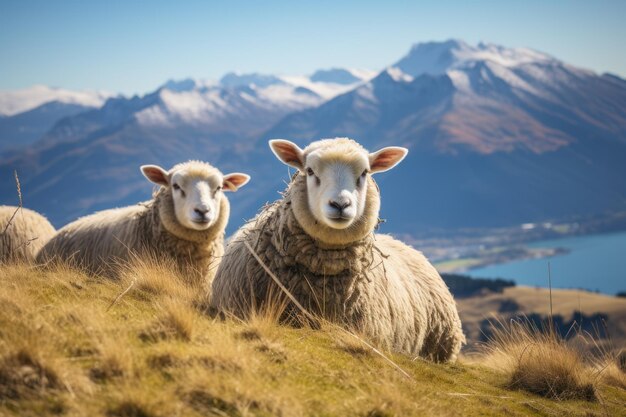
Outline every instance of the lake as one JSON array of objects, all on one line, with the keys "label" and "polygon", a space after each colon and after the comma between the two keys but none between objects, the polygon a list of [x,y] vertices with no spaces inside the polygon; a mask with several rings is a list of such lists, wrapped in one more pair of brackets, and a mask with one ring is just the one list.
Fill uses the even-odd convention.
[{"label": "lake", "polygon": [[466,273],[474,277],[501,278],[512,279],[519,285],[548,287],[548,261],[551,265],[552,287],[557,288],[581,288],[609,294],[614,294],[620,291],[626,291],[626,232],[614,233],[582,236],[535,242],[527,246],[537,248],[558,247],[568,249],[569,253],[541,259],[530,259],[483,267],[471,270]]}]

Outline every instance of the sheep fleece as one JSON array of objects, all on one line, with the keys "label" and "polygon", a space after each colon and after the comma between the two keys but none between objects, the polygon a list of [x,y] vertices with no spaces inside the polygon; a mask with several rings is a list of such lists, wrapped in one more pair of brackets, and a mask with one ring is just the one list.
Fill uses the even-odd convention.
[{"label": "sheep fleece", "polygon": [[343,324],[390,349],[440,362],[453,361],[465,341],[454,299],[438,273],[421,253],[387,235],[370,233],[365,238],[345,247],[324,249],[301,228],[294,216],[291,207],[291,189],[288,189],[283,199],[266,208],[253,220],[240,229],[228,245],[212,286],[212,305],[220,310],[244,317],[267,301],[269,294],[276,294],[277,287],[243,243],[247,241],[266,265],[305,308],[335,322]]},{"label": "sheep fleece", "polygon": [[17,261],[24,260],[28,262],[34,261],[37,253],[55,234],[55,229],[45,217],[38,213],[32,210],[10,206],[0,206],[0,262]]},{"label": "sheep fleece", "polygon": [[110,272],[119,261],[128,261],[132,253],[137,254],[147,253],[161,257],[168,257],[175,260],[180,270],[207,282],[211,280],[211,271],[215,271],[214,265],[223,253],[224,227],[229,215],[229,206],[226,198],[221,199],[220,217],[212,227],[204,231],[198,231],[185,228],[176,221],[170,191],[160,190],[153,200],[128,207],[102,211],[82,218],[60,229],[57,234],[40,252],[38,260],[43,261],[56,258],[73,261],[95,273]]}]

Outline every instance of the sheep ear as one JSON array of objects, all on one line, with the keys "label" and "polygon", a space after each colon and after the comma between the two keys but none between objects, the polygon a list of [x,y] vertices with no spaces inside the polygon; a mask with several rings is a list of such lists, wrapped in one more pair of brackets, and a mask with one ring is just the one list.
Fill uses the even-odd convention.
[{"label": "sheep ear", "polygon": [[158,185],[165,186],[169,186],[169,175],[167,171],[160,167],[156,165],[144,165],[140,167],[140,168],[143,175],[150,181]]},{"label": "sheep ear", "polygon": [[404,159],[408,153],[408,149],[401,147],[387,147],[375,152],[369,154],[370,168],[370,172],[374,173],[387,171],[394,167]]},{"label": "sheep ear", "polygon": [[223,184],[222,186],[224,191],[231,191],[235,192],[241,187],[248,183],[251,177],[249,175],[241,173],[232,173],[224,176],[223,180]]},{"label": "sheep ear", "polygon": [[269,140],[269,146],[278,159],[284,163],[297,169],[302,170],[304,169],[304,155],[302,150],[294,143],[287,140],[277,139]]}]

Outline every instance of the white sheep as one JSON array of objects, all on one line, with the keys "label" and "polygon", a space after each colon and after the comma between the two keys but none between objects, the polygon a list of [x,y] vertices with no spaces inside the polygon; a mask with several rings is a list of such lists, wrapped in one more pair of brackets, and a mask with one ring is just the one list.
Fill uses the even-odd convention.
[{"label": "white sheep", "polygon": [[10,206],[0,206],[0,263],[21,261],[34,262],[37,253],[55,234],[55,229],[45,217],[38,213],[29,209]]},{"label": "white sheep", "polygon": [[230,205],[223,191],[235,191],[249,181],[250,177],[241,173],[223,174],[210,164],[198,161],[191,161],[176,165],[168,171],[156,165],[143,165],[140,170],[146,178],[160,187],[152,200],[132,206],[102,211],[79,219],[65,226],[43,247],[38,256],[40,263],[51,259],[68,260],[95,273],[109,272],[121,261],[127,261],[135,254],[149,253],[172,258],[185,273],[190,273],[209,284],[223,251],[224,231],[228,221]]},{"label": "white sheep", "polygon": [[[303,150],[293,143],[283,140],[270,140],[270,147],[281,161],[298,170],[282,199],[267,207],[253,220],[241,228],[229,243],[212,285],[212,305],[223,312],[245,318],[268,304],[278,288],[248,248],[247,244],[304,308],[313,313],[353,329],[388,349],[419,356],[440,362],[454,361],[465,339],[454,299],[438,273],[422,254],[388,235],[373,234],[379,220],[380,195],[371,174],[389,170],[402,160],[408,152],[405,148],[389,147],[370,154],[354,140],[340,138],[315,141]],[[284,314],[291,314],[295,309],[291,303]]]}]

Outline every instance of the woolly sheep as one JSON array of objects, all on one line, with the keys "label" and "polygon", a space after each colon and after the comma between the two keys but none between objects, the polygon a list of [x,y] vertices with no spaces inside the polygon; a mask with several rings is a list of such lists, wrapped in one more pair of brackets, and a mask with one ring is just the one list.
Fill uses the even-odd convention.
[{"label": "woolly sheep", "polygon": [[[380,195],[371,174],[391,169],[405,157],[407,149],[390,146],[371,154],[355,141],[345,138],[315,141],[303,150],[293,143],[283,140],[270,141],[270,148],[281,161],[298,170],[281,199],[266,208],[254,219],[239,230],[229,243],[212,285],[212,306],[225,313],[245,318],[268,303],[278,288],[246,246],[246,242],[304,308],[329,320],[345,325],[389,349],[442,362],[454,361],[465,340],[454,299],[438,273],[422,254],[390,236],[373,233],[379,221]],[[290,301],[284,314],[289,315],[296,311]]]},{"label": "woolly sheep", "polygon": [[142,174],[150,181],[160,186],[152,200],[132,206],[102,211],[79,219],[59,230],[57,234],[40,252],[38,259],[42,261],[52,259],[69,260],[95,273],[109,272],[120,261],[128,261],[133,254],[149,253],[173,258],[182,271],[209,283],[215,271],[216,265],[223,253],[224,231],[228,221],[230,205],[223,191],[235,191],[249,181],[250,177],[241,173],[223,174],[210,164],[198,161],[191,161],[176,165],[168,171],[156,165],[145,165],[141,167]]},{"label": "woolly sheep", "polygon": [[0,263],[20,261],[34,262],[37,252],[55,235],[55,229],[45,217],[38,213],[32,210],[10,206],[0,206]]}]

